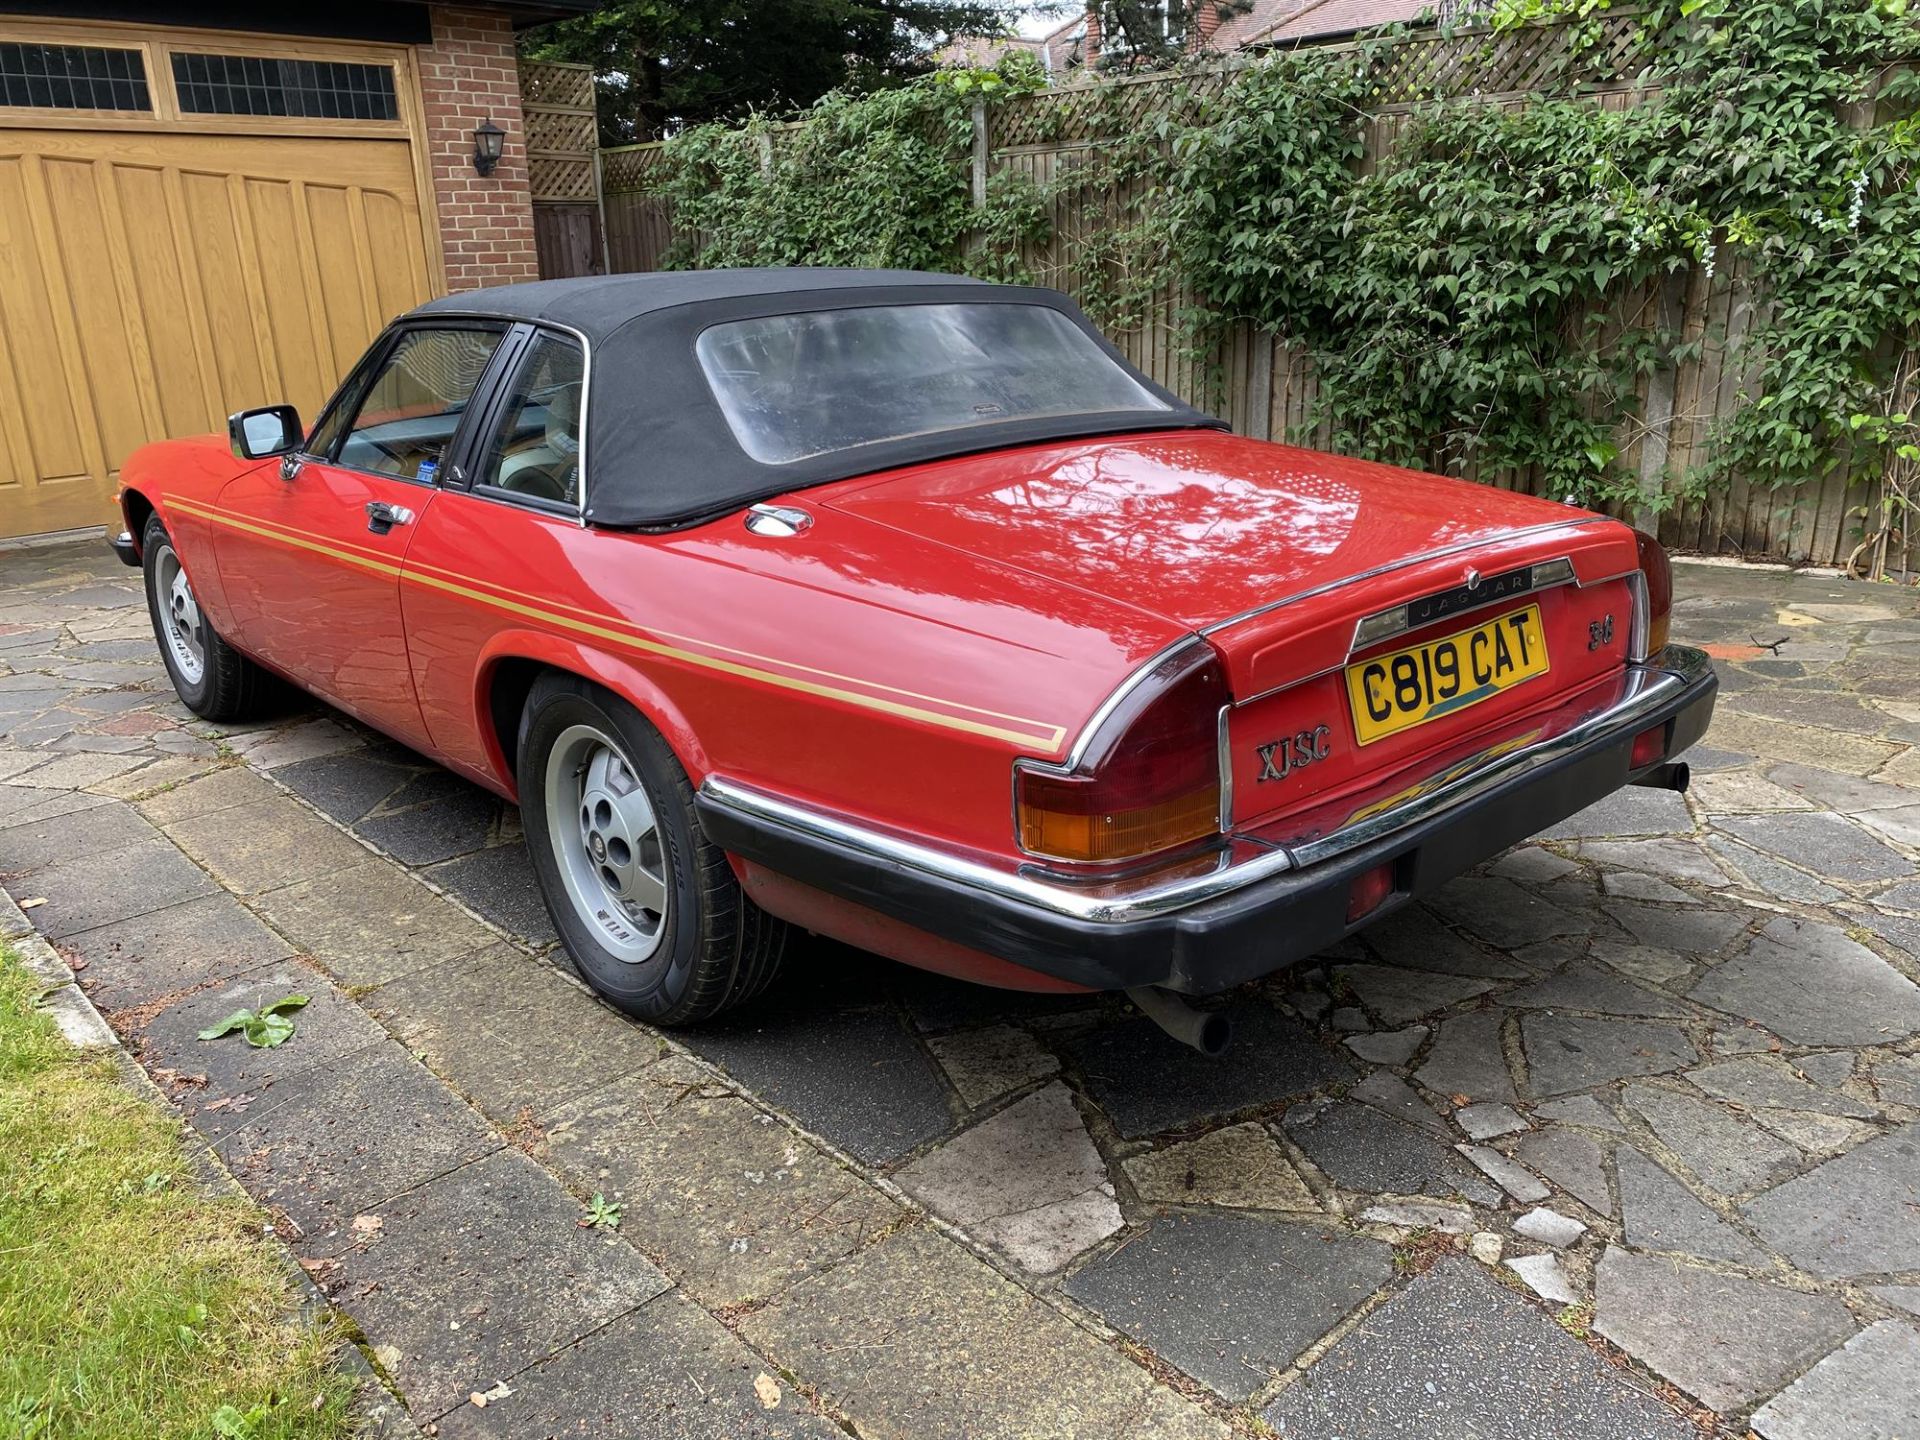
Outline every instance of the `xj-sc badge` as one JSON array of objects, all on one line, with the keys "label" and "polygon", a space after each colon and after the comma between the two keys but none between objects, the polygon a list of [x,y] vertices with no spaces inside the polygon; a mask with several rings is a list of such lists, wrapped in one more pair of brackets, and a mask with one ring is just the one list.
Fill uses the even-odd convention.
[{"label": "xj-sc badge", "polygon": [[1257,747],[1256,753],[1261,763],[1258,782],[1282,780],[1295,771],[1327,758],[1330,753],[1330,728],[1324,724]]},{"label": "xj-sc badge", "polygon": [[1589,651],[1596,650],[1612,642],[1614,635],[1614,622],[1612,614],[1608,613],[1602,619],[1590,622],[1588,627],[1589,641]]}]

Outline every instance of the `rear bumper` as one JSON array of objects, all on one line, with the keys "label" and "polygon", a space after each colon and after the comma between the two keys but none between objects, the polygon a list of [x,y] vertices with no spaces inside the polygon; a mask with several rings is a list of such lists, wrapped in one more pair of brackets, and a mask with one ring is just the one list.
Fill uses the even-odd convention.
[{"label": "rear bumper", "polygon": [[143,563],[135,541],[130,532],[122,531],[108,539],[107,543],[115,555],[127,566],[137,568]]},{"label": "rear bumper", "polygon": [[[954,942],[1074,984],[1109,990],[1152,984],[1197,995],[1218,991],[1301,960],[1503,850],[1623,787],[1698,741],[1710,721],[1718,681],[1705,654],[1674,645],[1629,671],[1616,699],[1530,745],[1506,744],[1453,764],[1390,804],[1297,835],[1237,835],[1226,849],[1148,876],[1090,885],[1020,866],[942,851],[710,776],[696,800],[704,828],[715,844],[744,859]],[[1354,924],[1346,916],[1355,879],[1390,864],[1393,896]],[[1656,726],[1665,727],[1663,754],[1636,769],[1630,764],[1635,737]]]}]

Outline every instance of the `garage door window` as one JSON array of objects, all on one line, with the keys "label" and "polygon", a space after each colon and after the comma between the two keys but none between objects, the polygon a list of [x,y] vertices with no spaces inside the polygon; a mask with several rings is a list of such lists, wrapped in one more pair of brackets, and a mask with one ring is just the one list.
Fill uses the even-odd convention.
[{"label": "garage door window", "polygon": [[0,42],[0,106],[43,109],[131,112],[151,112],[151,98],[140,50],[84,46]]},{"label": "garage door window", "polygon": [[174,51],[171,58],[176,94],[183,113],[390,121],[399,115],[392,67],[380,64],[351,63]]}]

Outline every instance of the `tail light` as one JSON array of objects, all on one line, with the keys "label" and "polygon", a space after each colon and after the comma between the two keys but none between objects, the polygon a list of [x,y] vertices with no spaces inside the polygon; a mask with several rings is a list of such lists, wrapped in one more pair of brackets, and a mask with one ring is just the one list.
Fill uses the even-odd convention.
[{"label": "tail light", "polygon": [[1036,858],[1073,863],[1118,864],[1185,846],[1219,832],[1222,803],[1217,718],[1229,700],[1222,663],[1208,644],[1197,639],[1164,659],[1128,690],[1098,722],[1082,750],[1067,767],[1022,760],[1015,765],[1015,817],[1020,848]]},{"label": "tail light", "polygon": [[1665,551],[1651,535],[1636,531],[1640,583],[1636,595],[1638,603],[1634,619],[1632,659],[1642,660],[1663,649],[1668,644],[1673,596],[1671,565]]}]

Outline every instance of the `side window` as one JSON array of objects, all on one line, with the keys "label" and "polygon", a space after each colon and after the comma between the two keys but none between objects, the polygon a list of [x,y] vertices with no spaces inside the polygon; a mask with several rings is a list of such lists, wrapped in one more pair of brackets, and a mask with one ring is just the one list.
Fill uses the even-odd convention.
[{"label": "side window", "polygon": [[302,447],[304,453],[315,458],[328,459],[332,457],[340,439],[379,367],[375,363],[376,353],[384,347],[386,338],[383,334],[356,364],[318,417]]},{"label": "side window", "polygon": [[341,465],[401,479],[432,483],[440,459],[458,427],[469,401],[503,333],[495,328],[415,329],[404,333],[373,374],[357,403],[334,458]]},{"label": "side window", "polygon": [[578,343],[543,330],[526,352],[477,476],[480,485],[541,500],[577,505],[580,499],[580,443],[585,361]]}]

